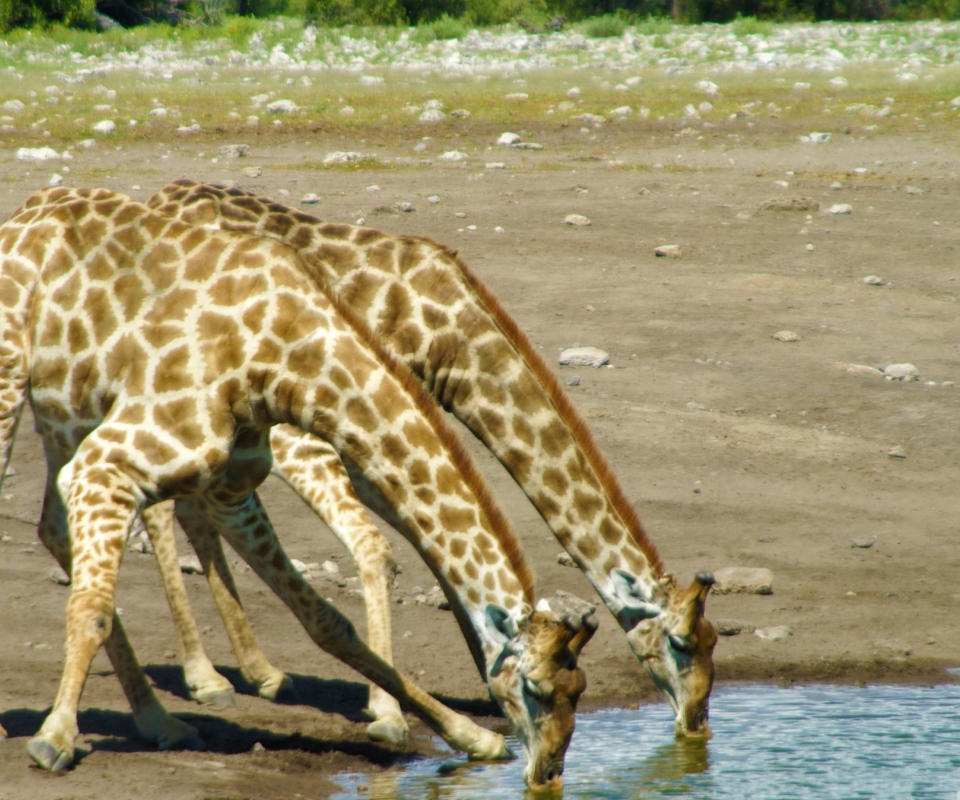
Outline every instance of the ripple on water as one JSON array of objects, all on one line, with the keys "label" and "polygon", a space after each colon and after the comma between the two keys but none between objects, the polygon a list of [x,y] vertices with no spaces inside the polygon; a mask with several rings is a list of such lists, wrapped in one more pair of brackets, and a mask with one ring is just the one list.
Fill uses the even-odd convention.
[{"label": "ripple on water", "polygon": [[[826,686],[779,687],[748,685],[718,687],[711,702],[711,725],[715,735],[710,742],[673,740],[673,717],[667,705],[644,706],[638,710],[613,709],[578,715],[576,732],[567,756],[563,797],[620,800],[685,796],[715,800],[785,798],[825,800],[829,798],[960,798],[960,721],[955,713],[960,704],[960,684],[931,687],[899,686],[844,687]],[[440,759],[426,759],[379,775],[343,775],[336,778],[343,790],[335,799],[360,798],[375,800],[413,800],[426,797],[447,800],[512,800],[523,795],[522,762],[479,765]]]}]

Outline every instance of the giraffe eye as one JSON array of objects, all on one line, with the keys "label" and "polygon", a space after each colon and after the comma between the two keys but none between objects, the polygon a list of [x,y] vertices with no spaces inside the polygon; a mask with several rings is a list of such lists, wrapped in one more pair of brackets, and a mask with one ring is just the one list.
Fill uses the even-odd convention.
[{"label": "giraffe eye", "polygon": [[555,689],[551,681],[545,679],[535,683],[530,679],[524,676],[523,681],[523,688],[525,693],[533,697],[542,701],[548,701],[553,696]]},{"label": "giraffe eye", "polygon": [[692,654],[693,650],[693,646],[692,643],[688,637],[681,637],[674,634],[668,634],[669,641],[673,649],[683,654],[688,655]]}]

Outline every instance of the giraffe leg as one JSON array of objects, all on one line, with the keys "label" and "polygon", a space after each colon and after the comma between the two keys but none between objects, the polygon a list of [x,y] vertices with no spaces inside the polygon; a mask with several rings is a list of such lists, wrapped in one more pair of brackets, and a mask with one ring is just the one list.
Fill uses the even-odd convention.
[{"label": "giraffe leg", "polygon": [[[356,563],[363,588],[367,620],[367,640],[371,650],[387,663],[392,664],[391,616],[389,608],[391,579],[397,570],[389,544],[373,523],[356,494],[341,460],[331,445],[292,426],[282,425],[271,429],[271,448],[274,458],[274,472],[297,492],[348,549]],[[408,728],[396,699],[375,684],[371,684],[367,712],[375,719],[366,729],[371,740],[400,744],[407,738]]]},{"label": "giraffe leg", "polygon": [[193,615],[179,565],[173,531],[173,501],[167,501],[145,509],[142,515],[145,526],[152,543],[164,585],[176,632],[185,681],[191,697],[201,703],[207,703],[219,708],[236,705],[235,690],[229,680],[217,672],[203,648],[199,631]]},{"label": "giraffe leg", "polygon": [[[98,472],[91,487],[88,475],[80,475],[64,486],[66,497],[75,500],[86,491],[88,503],[92,495],[101,515],[84,527],[82,519],[84,508],[70,514],[64,509],[50,469],[40,527],[41,539],[65,570],[73,575],[71,596],[67,606],[67,656],[60,687],[52,710],[38,733],[27,745],[28,754],[41,766],[54,771],[64,769],[72,762],[78,730],[76,716],[83,685],[96,650],[103,644],[134,712],[136,725],[143,736],[163,749],[179,748],[204,749],[195,729],[168,714],[158,701],[145,677],[113,607],[113,593],[126,533],[135,513],[136,499],[117,472],[107,466],[88,472]],[[71,558],[68,525],[76,532],[73,559]],[[104,509],[107,497],[124,500]]]},{"label": "giraffe leg", "polygon": [[247,681],[257,686],[260,697],[279,702],[298,702],[299,698],[291,678],[269,663],[256,641],[241,603],[233,578],[226,561],[219,536],[215,530],[209,529],[201,536],[194,536],[191,540],[203,567],[211,591],[239,662],[242,674]]},{"label": "giraffe leg", "polygon": [[450,745],[476,759],[506,758],[511,755],[502,736],[477,725],[471,720],[447,708],[372,652],[357,635],[350,621],[320,597],[292,565],[277,540],[271,524],[255,493],[251,493],[237,503],[216,503],[209,497],[177,501],[177,515],[191,540],[208,534],[209,527],[219,531],[267,584],[291,609],[317,644],[389,692],[420,717]]}]

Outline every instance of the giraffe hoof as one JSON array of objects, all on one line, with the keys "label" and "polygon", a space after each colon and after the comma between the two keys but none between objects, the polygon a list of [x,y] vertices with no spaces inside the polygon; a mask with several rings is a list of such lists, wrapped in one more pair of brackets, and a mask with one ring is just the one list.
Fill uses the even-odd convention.
[{"label": "giraffe hoof", "polygon": [[368,738],[377,742],[383,742],[399,746],[403,745],[407,742],[408,729],[405,722],[402,719],[398,720],[386,718],[382,718],[374,721],[366,727],[366,731]]},{"label": "giraffe hoof", "polygon": [[277,684],[265,684],[260,686],[259,691],[259,695],[264,698],[280,704],[300,704],[301,700],[300,696],[294,685],[293,681],[288,675],[284,675],[282,681]]},{"label": "giraffe hoof", "polygon": [[72,763],[74,756],[73,747],[58,747],[41,736],[37,736],[30,740],[26,746],[27,752],[41,768],[54,772],[60,771],[66,768]]},{"label": "giraffe hoof", "polygon": [[205,705],[211,705],[214,709],[219,710],[231,707],[237,707],[237,702],[235,690],[231,686],[229,689],[207,692],[201,692],[191,693],[191,697],[199,703]]},{"label": "giraffe hoof", "polygon": [[189,733],[177,739],[168,739],[162,740],[157,743],[159,750],[181,750],[204,751],[207,749],[198,732],[193,728],[188,725]]}]

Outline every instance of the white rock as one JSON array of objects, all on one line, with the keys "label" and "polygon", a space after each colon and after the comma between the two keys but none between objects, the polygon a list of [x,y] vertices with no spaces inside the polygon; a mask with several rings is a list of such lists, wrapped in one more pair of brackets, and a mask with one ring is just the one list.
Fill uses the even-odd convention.
[{"label": "white rock", "polygon": [[849,204],[834,204],[828,209],[828,213],[832,215],[848,215],[852,213],[852,206]]},{"label": "white rock", "polygon": [[909,195],[915,196],[919,196],[924,194],[923,190],[919,188],[911,186],[907,186],[904,188],[904,192]]},{"label": "white rock", "polygon": [[867,365],[842,362],[838,362],[833,366],[837,369],[851,375],[882,378],[884,374],[881,370]]},{"label": "white rock", "polygon": [[529,100],[529,95],[526,93],[510,93],[505,96],[505,100],[513,102],[524,101]]},{"label": "white rock", "polygon": [[429,109],[421,113],[418,118],[421,123],[429,123],[438,122],[446,119],[446,114],[438,109]]},{"label": "white rock", "polygon": [[384,82],[384,78],[379,76],[364,75],[360,77],[360,81],[361,85],[368,86],[373,86],[382,85]]},{"label": "white rock", "polygon": [[949,101],[949,105],[952,107],[956,108],[960,108],[960,96],[958,96]]},{"label": "white rock", "polygon": [[47,575],[48,580],[59,585],[68,586],[71,582],[70,576],[58,564],[50,570]]},{"label": "white rock", "polygon": [[12,99],[3,103],[2,109],[7,112],[16,113],[25,110],[26,106],[22,101],[16,99]]},{"label": "white rock", "polygon": [[543,145],[535,142],[516,142],[511,145],[512,148],[517,149],[538,151],[543,149]]},{"label": "white rock", "polygon": [[708,80],[701,80],[696,83],[694,88],[698,91],[700,91],[710,96],[715,96],[719,90],[719,86],[713,82]]},{"label": "white rock", "polygon": [[848,87],[849,83],[847,79],[839,76],[831,79],[828,83],[831,88],[838,89],[844,89]]},{"label": "white rock", "polygon": [[654,253],[655,257],[666,258],[680,258],[682,255],[682,247],[679,245],[662,245],[654,248]]},{"label": "white rock", "polygon": [[811,84],[808,82],[795,82],[793,85],[793,89],[796,91],[805,91],[811,89]]},{"label": "white rock", "polygon": [[340,116],[348,117],[355,116],[356,112],[354,108],[348,105],[341,108],[338,112]]},{"label": "white rock", "polygon": [[862,283],[869,285],[878,286],[883,285],[883,280],[878,276],[874,275],[870,275],[861,279]]},{"label": "white rock", "polygon": [[591,220],[585,216],[580,214],[569,214],[564,219],[564,224],[572,226],[588,226],[592,225]]},{"label": "white rock", "polygon": [[362,153],[353,151],[334,151],[326,155],[323,160],[324,165],[354,163],[365,159],[366,158]]},{"label": "white rock", "polygon": [[621,106],[610,111],[610,114],[615,117],[626,117],[632,115],[633,109],[629,106]]},{"label": "white rock", "polygon": [[154,118],[161,118],[167,116],[169,112],[165,107],[161,107],[151,109],[148,113],[148,116]]},{"label": "white rock", "polygon": [[783,342],[795,342],[801,340],[801,336],[793,331],[783,330],[771,335],[771,338]]},{"label": "white rock", "polygon": [[762,628],[758,628],[754,630],[754,635],[762,639],[770,641],[779,641],[790,637],[793,633],[791,628],[785,625]]},{"label": "white rock", "polygon": [[259,178],[262,174],[262,168],[259,166],[255,166],[251,167],[247,167],[242,170],[242,172],[246,177],[253,178]]},{"label": "white rock", "polygon": [[440,197],[437,195],[431,195],[427,197],[428,204],[438,204],[440,201]]},{"label": "white rock", "polygon": [[578,565],[568,552],[564,551],[557,555],[557,563],[562,566],[576,568]]},{"label": "white rock", "polygon": [[222,145],[218,150],[219,155],[226,158],[239,158],[246,157],[249,152],[249,145],[243,144]]},{"label": "white rock", "polygon": [[716,581],[712,590],[714,594],[730,594],[739,593],[763,595],[772,595],[773,574],[769,569],[763,568],[733,567],[726,567],[712,572]]},{"label": "white rock", "polygon": [[505,229],[501,226],[495,226],[493,230],[494,230],[495,233],[504,233]]},{"label": "white rock", "polygon": [[575,347],[563,350],[560,355],[559,360],[560,365],[571,366],[587,366],[598,368],[609,363],[609,353],[594,347]]},{"label": "white rock", "polygon": [[266,107],[269,112],[274,113],[292,113],[298,111],[299,107],[291,100],[287,99],[281,99],[268,103]]},{"label": "white rock", "polygon": [[468,154],[458,150],[454,150],[445,152],[438,157],[438,160],[458,162],[469,158]]},{"label": "white rock", "polygon": [[315,193],[310,192],[303,195],[301,199],[301,204],[316,204],[321,201],[321,197]]},{"label": "white rock", "polygon": [[888,457],[901,459],[905,459],[907,457],[904,449],[901,445],[896,445],[888,450]]},{"label": "white rock", "polygon": [[831,134],[827,132],[811,132],[807,140],[812,143],[825,143],[831,140]]},{"label": "white rock", "polygon": [[485,164],[485,169],[492,169],[501,170],[506,168],[506,164],[502,162],[489,162]]},{"label": "white rock", "polygon": [[103,120],[94,124],[91,128],[95,133],[108,134],[116,131],[116,124],[110,120]]},{"label": "white rock", "polygon": [[53,173],[49,181],[48,182],[48,186],[53,187],[57,187],[62,185],[64,180],[63,176],[58,173]]},{"label": "white rock", "polygon": [[18,148],[16,155],[16,160],[20,162],[41,162],[51,160],[61,160],[61,155],[57,151],[49,147],[43,147],[41,148]]},{"label": "white rock", "polygon": [[441,100],[434,98],[426,101],[423,108],[430,110],[439,110],[443,108],[444,104]]},{"label": "white rock", "polygon": [[829,188],[832,190],[841,190],[843,187],[842,183],[838,181],[833,181],[835,182],[831,183]]},{"label": "white rock", "polygon": [[195,555],[191,554],[179,558],[179,565],[182,572],[188,574],[203,574],[203,569],[199,558]]},{"label": "white rock", "polygon": [[85,139],[87,140],[82,140],[77,143],[76,147],[83,149],[89,149],[95,147],[96,143],[95,139]]},{"label": "white rock", "polygon": [[572,99],[575,99],[580,97],[582,93],[579,87],[574,86],[566,91],[566,96]]},{"label": "white rock", "polygon": [[883,367],[883,373],[888,379],[908,382],[916,380],[919,376],[919,372],[916,366],[908,362],[893,364]]},{"label": "white rock", "polygon": [[504,145],[508,146],[521,141],[521,137],[517,134],[512,132],[504,132],[497,140],[497,145]]},{"label": "white rock", "polygon": [[406,213],[410,213],[415,211],[415,207],[408,201],[399,201],[395,203],[395,208],[400,212]]},{"label": "white rock", "polygon": [[197,122],[193,124],[188,126],[179,126],[175,132],[182,135],[192,135],[200,132],[201,128]]}]

